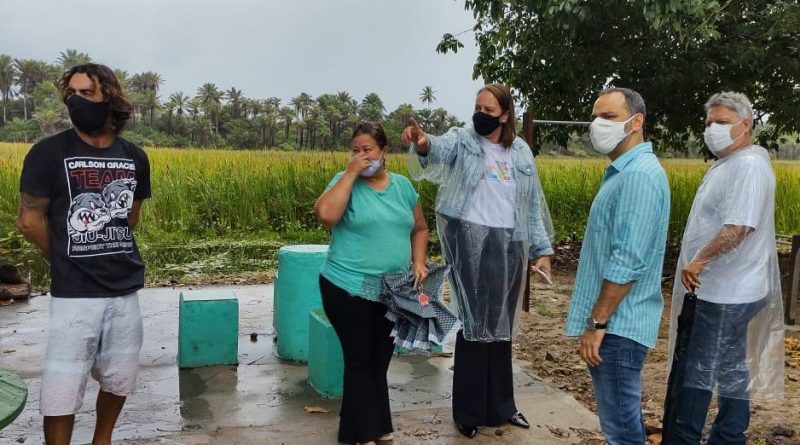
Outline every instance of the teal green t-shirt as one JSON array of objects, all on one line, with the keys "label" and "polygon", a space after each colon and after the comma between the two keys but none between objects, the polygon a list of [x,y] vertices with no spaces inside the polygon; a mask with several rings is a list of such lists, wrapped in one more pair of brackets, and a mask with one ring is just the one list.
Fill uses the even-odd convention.
[{"label": "teal green t-shirt", "polygon": [[[359,178],[355,181],[348,205],[341,219],[333,228],[327,258],[320,271],[321,275],[350,294],[374,301],[379,301],[380,279],[381,274],[407,271],[411,262],[411,234],[414,224],[414,212],[419,196],[408,179],[401,175],[389,173],[390,179],[385,191],[376,191]],[[332,179],[327,188],[331,188],[343,176],[342,171]]]}]

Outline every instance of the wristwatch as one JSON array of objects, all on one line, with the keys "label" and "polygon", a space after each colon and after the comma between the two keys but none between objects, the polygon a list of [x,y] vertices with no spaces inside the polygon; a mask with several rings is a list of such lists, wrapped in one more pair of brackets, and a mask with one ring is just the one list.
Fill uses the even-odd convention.
[{"label": "wristwatch", "polygon": [[607,328],[607,323],[599,323],[597,320],[592,317],[588,317],[586,320],[586,329],[590,331],[599,330],[603,330]]}]

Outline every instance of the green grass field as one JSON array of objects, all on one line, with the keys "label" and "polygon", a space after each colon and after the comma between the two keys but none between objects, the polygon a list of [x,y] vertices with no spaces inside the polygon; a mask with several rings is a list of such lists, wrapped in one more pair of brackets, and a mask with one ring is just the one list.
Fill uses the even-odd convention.
[{"label": "green grass field", "polygon": [[[313,211],[313,203],[333,175],[347,165],[347,153],[203,150],[147,148],[151,163],[153,198],[145,204],[141,225],[137,235],[151,278],[179,278],[188,273],[225,274],[273,267],[274,251],[281,245],[295,243],[321,243],[327,240],[328,232],[317,224]],[[600,158],[540,158],[537,162],[558,240],[578,239],[582,237],[590,206],[602,178],[607,161]],[[18,144],[0,144],[0,254],[17,263],[27,263],[37,284],[44,281],[46,268],[15,231],[12,223],[17,213],[18,181],[23,159],[30,146]],[[709,164],[694,160],[664,160],[672,191],[670,240],[679,241],[696,189]],[[778,177],[776,225],[779,233],[800,233],[800,162],[776,162],[774,166]],[[432,223],[435,188],[431,183],[417,183],[426,213]],[[404,154],[389,155],[388,166],[393,171],[406,174]]]}]

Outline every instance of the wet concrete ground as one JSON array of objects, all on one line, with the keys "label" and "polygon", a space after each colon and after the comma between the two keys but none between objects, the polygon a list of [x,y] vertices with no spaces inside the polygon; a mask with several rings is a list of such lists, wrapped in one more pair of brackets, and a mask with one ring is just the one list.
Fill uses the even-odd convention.
[{"label": "wet concrete ground", "polygon": [[[239,366],[198,368],[180,371],[176,365],[178,321],[178,297],[181,289],[162,288],[142,290],[140,294],[145,334],[140,361],[141,366],[136,394],[129,398],[119,420],[114,440],[128,445],[155,443],[178,444],[335,444],[339,401],[320,398],[307,383],[307,370],[305,366],[284,362],[275,357],[272,326],[272,286],[225,287],[237,293],[240,305]],[[450,402],[452,357],[403,356],[393,359],[389,374],[390,392],[395,428],[395,444],[427,443],[431,444],[478,443],[549,444],[578,443],[577,429],[598,429],[597,418],[567,395],[545,384],[527,370],[524,363],[514,363],[517,406],[534,425],[527,431],[512,427],[483,428],[475,440],[464,440],[453,426]],[[36,297],[28,302],[0,308],[0,366],[19,374],[29,385],[29,397],[25,410],[13,424],[0,432],[0,444],[38,444],[43,442],[38,405],[41,366],[45,350],[49,297]],[[94,407],[98,386],[90,377],[82,410],[77,416],[73,443],[90,443],[94,424]],[[322,407],[330,411],[322,414],[307,414],[304,406]],[[250,342],[250,333],[258,333],[257,342]]]}]

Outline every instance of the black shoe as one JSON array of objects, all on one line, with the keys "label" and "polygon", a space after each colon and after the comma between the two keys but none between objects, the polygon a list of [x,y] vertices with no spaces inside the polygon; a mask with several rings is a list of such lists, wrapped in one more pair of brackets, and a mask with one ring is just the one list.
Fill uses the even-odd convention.
[{"label": "black shoe", "polygon": [[460,433],[466,437],[470,439],[474,438],[476,436],[477,432],[477,427],[472,426],[468,426],[458,423],[457,422],[457,427]]},{"label": "black shoe", "polygon": [[528,429],[530,428],[530,425],[526,418],[520,412],[516,412],[508,421],[508,423],[521,428]]}]

